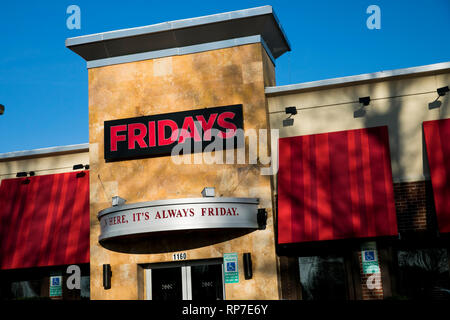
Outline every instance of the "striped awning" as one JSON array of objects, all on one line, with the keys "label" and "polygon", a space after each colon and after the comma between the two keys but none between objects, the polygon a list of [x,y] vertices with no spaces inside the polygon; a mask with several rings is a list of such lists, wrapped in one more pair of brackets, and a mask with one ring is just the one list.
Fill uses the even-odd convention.
[{"label": "striped awning", "polygon": [[278,201],[278,244],[311,242],[327,240],[389,236],[398,235],[392,180],[388,133],[388,128],[379,127],[311,135],[281,138],[279,142]]},{"label": "striped awning", "polygon": [[446,233],[450,232],[450,119],[443,119],[441,120],[429,121],[423,122],[423,126],[430,172],[437,218],[439,231],[442,233]]},{"label": "striped awning", "polygon": [[28,178],[6,179],[1,181],[0,188],[0,269],[9,269],[89,263],[89,172],[83,171],[37,176]]}]

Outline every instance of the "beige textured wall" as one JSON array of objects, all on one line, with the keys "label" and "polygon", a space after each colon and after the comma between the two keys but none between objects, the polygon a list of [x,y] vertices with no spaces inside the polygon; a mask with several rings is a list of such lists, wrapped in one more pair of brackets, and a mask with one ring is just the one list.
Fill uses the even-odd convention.
[{"label": "beige textured wall", "polygon": [[37,156],[26,158],[22,158],[0,159],[0,181],[3,179],[15,178],[16,176],[17,172],[25,172],[34,171],[36,175],[54,174],[72,171],[73,164],[89,164],[89,151],[82,151],[80,152],[65,154],[54,154]]},{"label": "beige textured wall", "polygon": [[[394,181],[414,181],[423,180],[429,177],[428,169],[424,162],[424,151],[422,135],[422,121],[450,118],[449,94],[440,98],[441,107],[429,110],[429,103],[434,101],[438,96],[436,92],[437,88],[449,85],[450,81],[450,73],[440,74],[401,78],[362,84],[349,85],[319,90],[310,89],[300,92],[268,97],[271,128],[280,128],[280,137],[295,136],[337,131],[387,125],[389,129],[389,134],[392,168]],[[288,106],[295,106],[299,109],[298,114],[294,116],[294,125],[290,127],[282,127],[282,120],[287,117],[283,109]],[[370,105],[366,107],[366,114],[361,117],[355,117],[354,112],[361,107],[357,98],[370,95],[371,99]]]},{"label": "beige textured wall", "polygon": [[[261,176],[257,165],[176,165],[167,157],[163,157],[104,163],[103,122],[108,120],[236,104],[243,104],[244,129],[267,128],[268,124],[264,86],[274,83],[274,67],[259,43],[181,56],[169,57],[90,69],[89,76],[90,161],[91,167],[90,194],[91,216],[91,299],[138,299],[138,264],[172,261],[172,252],[187,251],[188,260],[223,257],[223,253],[238,252],[239,256],[240,283],[226,285],[226,299],[278,299],[278,288],[274,241],[270,177]],[[126,199],[128,203],[164,199],[198,197],[204,186],[216,187],[216,196],[233,197],[260,197],[260,206],[268,209],[268,227],[264,230],[259,230],[215,244],[201,243],[186,234],[184,241],[192,247],[183,250],[183,234],[177,243],[171,241],[171,234],[153,240],[164,246],[165,253],[122,253],[102,247],[98,242],[100,229],[97,218],[98,211],[111,205],[111,196],[118,195]],[[244,280],[242,258],[244,252],[252,252],[254,275],[252,280]],[[111,264],[113,274],[111,290],[104,290],[102,286],[102,264]],[[130,242],[122,244],[122,249],[132,251],[135,244]],[[224,230],[217,233],[218,237],[230,231]],[[153,244],[148,244],[150,250]]]}]

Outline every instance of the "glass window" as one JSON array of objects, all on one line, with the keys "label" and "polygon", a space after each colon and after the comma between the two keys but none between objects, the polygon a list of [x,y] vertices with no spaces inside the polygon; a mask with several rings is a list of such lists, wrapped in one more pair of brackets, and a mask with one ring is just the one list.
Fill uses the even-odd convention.
[{"label": "glass window", "polygon": [[39,280],[33,280],[29,281],[15,281],[11,282],[11,296],[15,298],[33,298],[40,297],[41,289],[41,281]]},{"label": "glass window", "polygon": [[398,250],[399,281],[400,279],[399,293],[405,297],[411,299],[450,299],[450,292],[449,269],[447,250],[443,248],[430,248],[426,249],[420,249]]},{"label": "glass window", "polygon": [[300,280],[302,289],[302,300],[343,300],[347,299],[346,277],[343,257],[333,256],[313,256],[309,257],[299,257]]},{"label": "glass window", "polygon": [[81,290],[80,295],[81,299],[90,299],[90,276],[82,276],[81,279]]},{"label": "glass window", "polygon": [[[72,273],[67,273],[67,266],[47,267],[43,267],[26,269],[0,270],[0,299],[5,300],[39,299],[60,299],[69,300],[90,299],[90,287],[89,264],[80,264],[80,288],[69,289],[67,282],[69,276],[72,277]],[[50,282],[53,276],[62,276],[59,280],[61,284],[60,289],[51,288]]]},{"label": "glass window", "polygon": [[183,291],[182,290],[182,278],[181,267],[173,267],[167,268],[152,269],[152,281],[151,285],[152,291],[152,300],[161,300],[165,301],[170,300],[182,300]]},{"label": "glass window", "polygon": [[223,300],[222,264],[216,264],[214,265],[200,265],[191,267],[192,295],[193,300]]}]

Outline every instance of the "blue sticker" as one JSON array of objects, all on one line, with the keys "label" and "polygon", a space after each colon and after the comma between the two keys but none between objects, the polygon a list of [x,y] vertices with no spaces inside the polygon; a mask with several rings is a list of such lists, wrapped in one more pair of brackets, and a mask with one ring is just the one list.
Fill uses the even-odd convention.
[{"label": "blue sticker", "polygon": [[59,286],[60,284],[60,279],[59,277],[55,277],[53,278],[52,279],[52,286]]},{"label": "blue sticker", "polygon": [[368,262],[371,261],[376,261],[375,256],[375,252],[371,250],[372,251],[364,251],[364,261]]},{"label": "blue sticker", "polygon": [[235,262],[227,262],[227,271],[232,272],[236,271],[236,267]]}]

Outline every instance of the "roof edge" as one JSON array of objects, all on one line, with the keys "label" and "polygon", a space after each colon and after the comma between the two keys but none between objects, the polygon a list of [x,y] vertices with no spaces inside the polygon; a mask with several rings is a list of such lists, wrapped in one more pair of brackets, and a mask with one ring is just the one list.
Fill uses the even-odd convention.
[{"label": "roof edge", "polygon": [[[267,5],[263,6],[238,10],[190,18],[168,21],[144,26],[121,29],[74,37],[65,39],[65,45],[69,48],[74,46],[103,41],[135,36],[150,33],[154,33],[179,29],[187,28],[195,26],[203,25],[237,19],[268,14],[274,14],[272,6]],[[276,19],[278,25],[284,36],[287,37],[282,30],[279,21]]]},{"label": "roof edge", "polygon": [[86,150],[87,152],[89,149],[89,143],[82,144],[77,144],[73,145],[59,146],[43,148],[28,150],[20,151],[16,151],[4,153],[0,153],[0,160],[8,160],[18,158],[38,156],[44,156],[48,154],[64,153],[68,153]]},{"label": "roof edge", "polygon": [[412,67],[397,69],[383,71],[343,77],[326,79],[289,85],[266,87],[265,90],[266,95],[273,96],[280,94],[324,87],[349,84],[358,82],[362,82],[374,80],[381,80],[395,77],[425,73],[440,71],[450,69],[450,62],[441,62],[441,63]]}]

